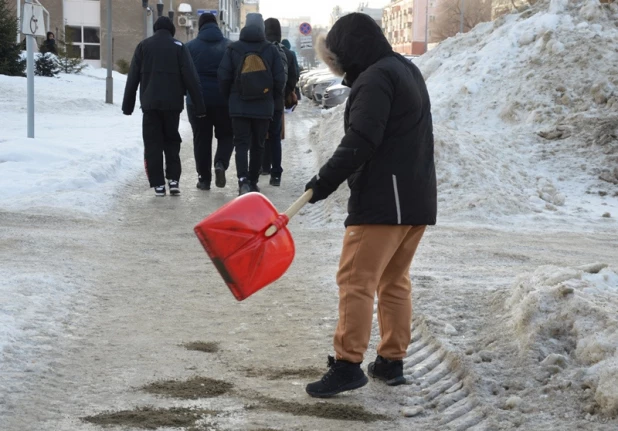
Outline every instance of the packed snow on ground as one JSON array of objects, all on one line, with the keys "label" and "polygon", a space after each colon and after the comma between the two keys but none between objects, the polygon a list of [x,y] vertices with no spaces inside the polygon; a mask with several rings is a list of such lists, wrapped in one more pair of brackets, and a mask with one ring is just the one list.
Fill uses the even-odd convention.
[{"label": "packed snow on ground", "polygon": [[114,73],[114,105],[105,104],[106,70],[88,67],[80,74],[62,74],[57,77],[35,77],[35,139],[27,139],[27,78],[0,76],[0,182],[0,210],[21,211],[77,211],[85,215],[95,215],[108,210],[114,192],[143,166],[140,115],[139,109],[132,117],[123,116],[120,108],[126,79],[124,75]]},{"label": "packed snow on ground", "polygon": [[505,307],[510,313],[510,322],[517,337],[522,354],[535,356],[548,373],[554,375],[553,384],[564,382],[590,389],[593,395],[591,402],[590,414],[598,408],[603,413],[610,416],[618,415],[618,314],[618,274],[601,263],[578,268],[568,268],[553,266],[540,267],[533,273],[522,276],[512,288],[510,297],[505,302]]},{"label": "packed snow on ground", "polygon": [[[598,1],[542,2],[523,12],[506,15],[494,22],[480,24],[470,32],[447,40],[425,55],[415,60],[426,80],[432,101],[438,186],[439,221],[503,222],[509,220],[521,223],[559,222],[586,226],[613,223],[618,213],[618,77],[618,30],[615,25],[618,9],[616,4],[602,6]],[[312,138],[322,149],[318,162],[323,163],[343,136],[343,106],[323,114],[323,122],[312,134]],[[347,191],[342,187],[330,205],[344,210]]]}]

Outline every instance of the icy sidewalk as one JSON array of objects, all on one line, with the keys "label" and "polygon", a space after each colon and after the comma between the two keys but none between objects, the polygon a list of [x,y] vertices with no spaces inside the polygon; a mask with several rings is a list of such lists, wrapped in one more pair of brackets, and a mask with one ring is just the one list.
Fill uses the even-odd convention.
[{"label": "icy sidewalk", "polygon": [[85,215],[97,215],[109,208],[116,188],[130,179],[142,167],[141,115],[138,109],[132,117],[123,116],[120,108],[126,79],[124,75],[114,73],[114,105],[104,104],[106,70],[88,68],[80,75],[61,75],[55,78],[35,77],[35,139],[27,139],[26,78],[0,76],[0,117],[1,121],[0,152],[0,211],[59,212],[76,211]]}]

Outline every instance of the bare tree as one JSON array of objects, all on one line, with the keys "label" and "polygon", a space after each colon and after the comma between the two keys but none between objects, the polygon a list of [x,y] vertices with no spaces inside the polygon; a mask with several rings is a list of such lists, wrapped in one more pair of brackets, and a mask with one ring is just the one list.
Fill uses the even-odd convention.
[{"label": "bare tree", "polygon": [[486,22],[491,20],[491,0],[440,0],[436,16],[430,24],[430,28],[432,32],[431,40],[438,42],[455,35],[460,32],[460,26],[462,1],[464,14],[463,25],[464,32],[469,31],[481,22]]}]

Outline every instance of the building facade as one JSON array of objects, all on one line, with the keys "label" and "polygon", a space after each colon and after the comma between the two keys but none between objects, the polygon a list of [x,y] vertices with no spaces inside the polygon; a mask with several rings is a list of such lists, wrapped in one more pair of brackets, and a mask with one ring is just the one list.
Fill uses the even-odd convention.
[{"label": "building facade", "polygon": [[242,0],[240,12],[240,29],[244,28],[246,21],[246,15],[249,13],[259,13],[259,0]]},{"label": "building facade", "polygon": [[[113,63],[123,59],[130,62],[137,44],[145,37],[144,20],[144,2],[150,8],[148,24],[151,33],[152,24],[158,17],[157,3],[163,6],[162,15],[169,16],[170,11],[174,12],[173,20],[176,27],[176,38],[184,43],[197,35],[197,21],[200,13],[212,13],[217,15],[221,28],[225,35],[233,38],[240,30],[240,0],[112,0]],[[68,35],[73,43],[75,53],[80,55],[85,62],[96,67],[106,67],[107,7],[107,0],[38,0],[50,13],[50,31],[54,32],[58,40],[66,40]]]},{"label": "building facade", "polygon": [[439,0],[394,0],[386,6],[385,5],[382,20],[382,27],[387,38],[396,52],[408,55],[420,55],[426,52],[427,48],[435,41],[432,28],[438,11],[439,4]]}]

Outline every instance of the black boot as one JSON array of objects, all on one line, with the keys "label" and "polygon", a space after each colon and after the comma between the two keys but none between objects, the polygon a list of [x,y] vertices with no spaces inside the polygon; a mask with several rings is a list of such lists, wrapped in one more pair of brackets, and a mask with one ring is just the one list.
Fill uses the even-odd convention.
[{"label": "black boot", "polygon": [[406,380],[403,374],[403,360],[388,360],[379,355],[376,358],[375,362],[371,362],[368,367],[368,372],[369,376],[385,381],[388,386],[395,386],[405,384]]},{"label": "black boot", "polygon": [[347,361],[341,360],[336,361],[332,356],[328,356],[328,365],[329,369],[327,373],[323,376],[321,380],[307,385],[306,392],[313,397],[325,398],[330,397],[342,392],[360,388],[367,384],[368,379],[360,367],[360,363],[352,363]]}]

